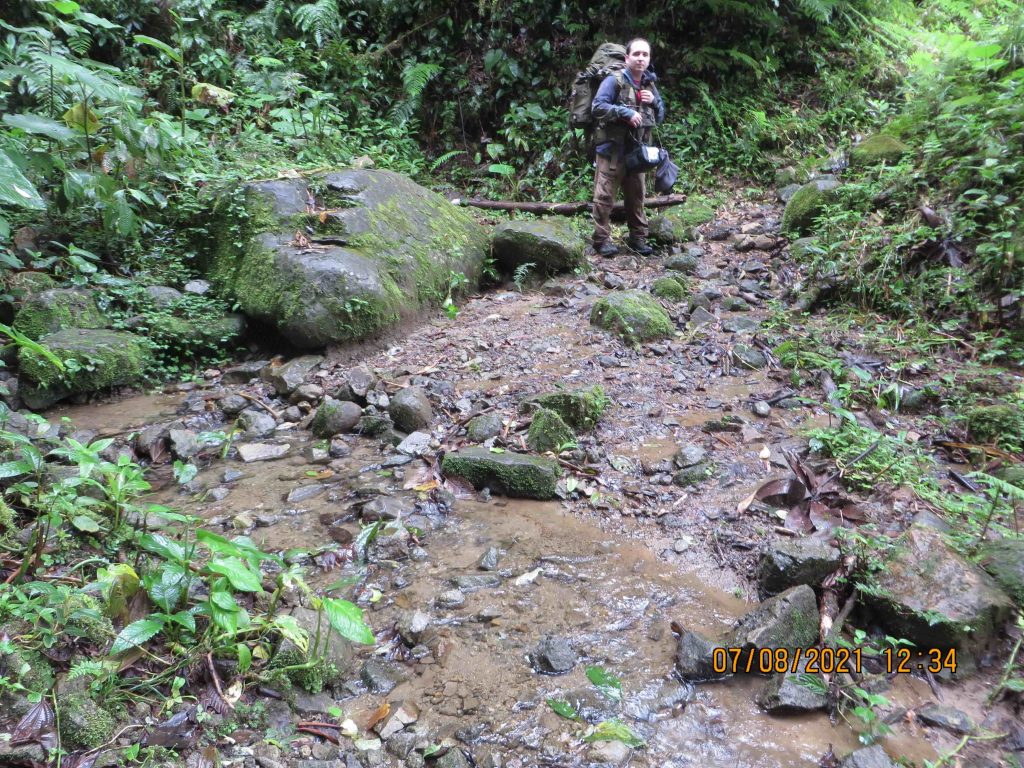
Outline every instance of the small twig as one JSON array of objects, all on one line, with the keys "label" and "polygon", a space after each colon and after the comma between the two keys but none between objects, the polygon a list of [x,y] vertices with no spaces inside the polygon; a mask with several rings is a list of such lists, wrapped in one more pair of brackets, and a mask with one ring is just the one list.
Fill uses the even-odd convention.
[{"label": "small twig", "polygon": [[773,530],[777,533],[787,536],[792,537],[798,537],[799,533],[795,531],[785,528],[782,526],[774,526]]},{"label": "small twig", "polygon": [[256,397],[243,392],[238,392],[242,397],[258,405],[266,410],[276,419],[280,419],[281,417],[279,413],[269,405],[263,402],[263,401]]},{"label": "small twig", "polygon": [[310,727],[317,728],[324,727],[338,729],[342,728],[339,724],[320,721],[300,721],[297,725],[297,727]]},{"label": "small twig", "polygon": [[794,397],[797,393],[791,390],[784,390],[784,391],[765,400],[766,404],[773,406],[787,399]]},{"label": "small twig", "polygon": [[207,668],[216,691],[220,697],[229,708],[233,710],[235,706],[230,702],[226,698],[221,685],[219,677],[215,669],[212,658],[212,652],[206,655]]},{"label": "small twig", "polygon": [[579,466],[561,458],[556,458],[559,465],[578,473],[590,476],[594,476],[599,474],[599,470]]},{"label": "small twig", "polygon": [[933,694],[938,701],[942,702],[942,695],[932,672],[925,665],[924,669],[926,680]]},{"label": "small twig", "polygon": [[825,644],[829,645],[834,638],[840,633],[845,622],[849,616],[856,602],[856,591],[854,591],[844,604],[838,615],[836,617],[825,639]]}]

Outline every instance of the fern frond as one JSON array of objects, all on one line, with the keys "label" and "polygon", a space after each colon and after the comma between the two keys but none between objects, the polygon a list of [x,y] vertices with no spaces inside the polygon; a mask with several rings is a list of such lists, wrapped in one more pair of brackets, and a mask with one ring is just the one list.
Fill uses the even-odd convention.
[{"label": "fern frond", "polygon": [[95,678],[100,677],[105,671],[102,663],[94,660],[83,659],[73,664],[68,673],[66,678],[70,681],[80,677],[89,676]]},{"label": "fern frond", "polygon": [[442,71],[440,66],[430,63],[413,63],[406,66],[403,70],[402,76],[405,98],[393,107],[392,114],[398,122],[406,122],[419,106],[422,94],[428,83]]},{"label": "fern frond", "polygon": [[343,26],[336,0],[316,0],[316,2],[302,5],[295,9],[292,14],[292,19],[296,25],[302,32],[312,35],[317,47],[322,48]]},{"label": "fern frond", "polygon": [[450,160],[459,155],[466,154],[465,150],[453,150],[442,155],[433,162],[430,168],[431,172],[435,171],[440,167]]},{"label": "fern frond", "polygon": [[796,5],[802,13],[820,23],[825,24],[829,23],[833,13],[839,3],[839,0],[796,0]]},{"label": "fern frond", "polygon": [[1004,494],[1010,499],[1017,501],[1024,501],[1024,489],[1016,485],[981,471],[969,473],[968,477],[972,479],[976,479],[988,484],[992,488],[1002,494]]}]

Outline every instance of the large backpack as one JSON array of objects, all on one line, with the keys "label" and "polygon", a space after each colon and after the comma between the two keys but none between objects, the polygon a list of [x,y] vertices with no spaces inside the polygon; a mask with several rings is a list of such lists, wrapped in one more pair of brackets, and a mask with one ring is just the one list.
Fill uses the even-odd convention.
[{"label": "large backpack", "polygon": [[626,48],[622,45],[606,42],[601,45],[593,55],[587,68],[576,75],[571,93],[569,126],[575,139],[575,129],[584,130],[585,141],[584,146],[589,154],[592,150],[592,141],[596,122],[593,118],[591,108],[593,99],[601,83],[608,75],[623,71],[625,67]]}]

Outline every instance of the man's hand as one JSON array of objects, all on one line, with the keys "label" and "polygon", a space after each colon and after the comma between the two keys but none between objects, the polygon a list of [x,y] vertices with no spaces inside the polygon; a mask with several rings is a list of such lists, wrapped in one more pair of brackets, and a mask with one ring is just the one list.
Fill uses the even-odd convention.
[{"label": "man's hand", "polygon": [[642,126],[643,120],[642,115],[638,112],[634,112],[632,116],[629,121],[630,126],[634,128],[638,128]]},{"label": "man's hand", "polygon": [[653,103],[654,99],[654,95],[652,91],[644,89],[639,91],[638,95],[640,102],[644,104],[648,104]]}]

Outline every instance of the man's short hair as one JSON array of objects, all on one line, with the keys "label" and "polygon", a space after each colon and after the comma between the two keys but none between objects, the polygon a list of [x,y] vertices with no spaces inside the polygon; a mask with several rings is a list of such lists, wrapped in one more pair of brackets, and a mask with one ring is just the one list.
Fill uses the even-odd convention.
[{"label": "man's short hair", "polygon": [[628,41],[626,45],[626,54],[628,55],[631,53],[633,45],[639,42],[643,42],[647,44],[649,48],[651,47],[650,42],[645,38],[639,37],[635,37]]}]

